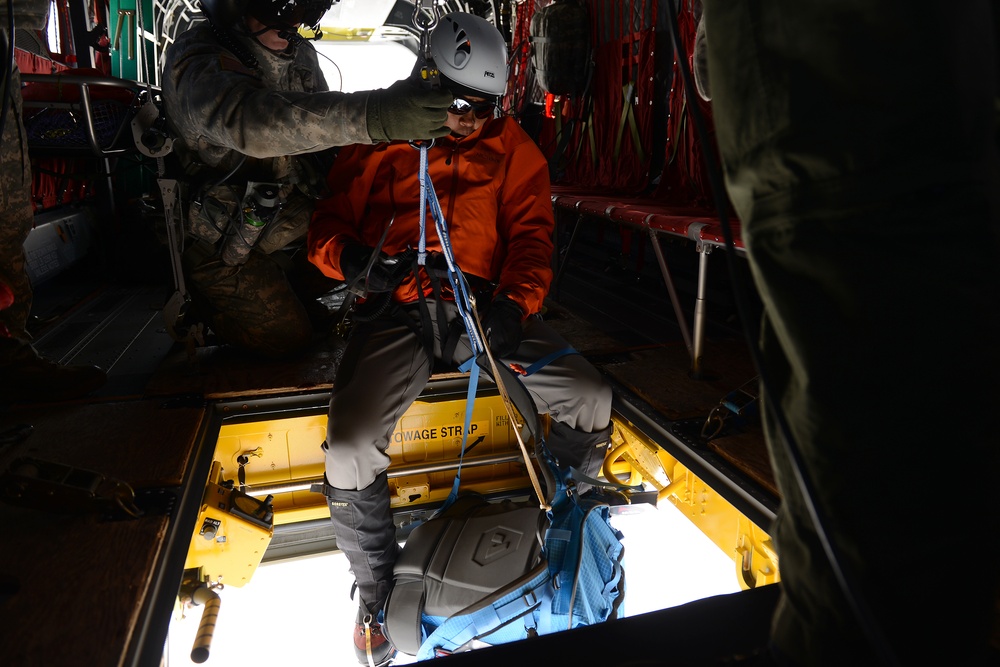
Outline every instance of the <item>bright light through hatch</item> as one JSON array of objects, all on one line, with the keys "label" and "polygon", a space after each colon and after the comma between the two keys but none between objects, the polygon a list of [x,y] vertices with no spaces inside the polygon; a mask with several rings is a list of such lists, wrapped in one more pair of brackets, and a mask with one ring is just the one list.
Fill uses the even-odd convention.
[{"label": "bright light through hatch", "polygon": [[414,54],[398,41],[372,38],[372,40],[360,42],[329,40],[321,40],[313,42],[319,55],[319,61],[330,90],[349,92],[386,88],[396,81],[408,77],[411,72],[416,59]]},{"label": "bright light through hatch", "polygon": [[[384,24],[402,21],[402,17],[396,12],[397,0],[340,0],[333,4],[320,21],[321,28],[325,34],[323,39],[312,42],[318,52],[320,64],[330,90],[346,92],[353,92],[386,88],[396,81],[406,78],[412,73],[416,58],[414,51],[417,45],[416,37],[400,27]],[[409,42],[410,49],[403,42]]]},{"label": "bright light through hatch", "polygon": [[[222,602],[210,657],[205,665],[252,667],[301,664],[357,665],[350,639],[357,607],[349,597],[352,581],[345,557],[340,552],[262,564],[243,588],[227,587],[221,592]],[[631,616],[679,605],[708,596],[738,592],[736,564],[670,503],[664,502],[659,509],[646,505],[627,506],[614,516],[613,523],[624,534],[626,583],[625,616]],[[166,667],[182,667],[194,664],[189,657],[203,606],[190,609],[187,618],[172,620],[167,646]],[[399,654],[396,665],[415,662],[413,657]]]}]

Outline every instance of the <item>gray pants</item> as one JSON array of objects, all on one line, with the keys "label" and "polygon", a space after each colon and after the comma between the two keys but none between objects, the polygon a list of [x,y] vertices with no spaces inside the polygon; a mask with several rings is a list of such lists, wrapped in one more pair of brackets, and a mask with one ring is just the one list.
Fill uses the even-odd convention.
[{"label": "gray pants", "polygon": [[[391,462],[385,451],[397,422],[425,387],[433,370],[421,341],[411,328],[397,319],[386,317],[361,326],[352,335],[337,374],[330,403],[326,452],[326,474],[329,484],[337,488],[358,490],[366,488]],[[569,354],[558,358],[531,375],[521,378],[540,412],[549,414],[556,425],[547,444],[562,465],[575,467],[590,475],[598,472],[603,456],[602,444],[606,444],[611,408],[611,389],[594,367],[579,354]],[[502,361],[526,367],[553,352],[570,346],[538,316],[531,316],[524,324],[523,340],[516,352]],[[464,332],[450,361],[457,366],[472,355]],[[445,301],[449,322],[457,315],[455,304]],[[435,356],[440,359],[442,343],[435,326]],[[436,320],[436,303],[432,300],[428,302],[432,320]],[[410,315],[417,322],[420,314],[414,310]]]},{"label": "gray pants", "polygon": [[[421,340],[406,322],[389,315],[358,327],[351,336],[335,380],[329,411],[326,458],[327,495],[339,548],[346,554],[357,582],[362,605],[369,612],[380,610],[390,589],[396,552],[395,530],[390,513],[390,497],[385,472],[391,462],[386,450],[397,422],[424,389],[432,373],[431,362]],[[547,445],[561,466],[574,468],[594,477],[602,464],[610,429],[611,391],[596,369],[579,354],[563,355],[522,380],[539,410],[552,416],[553,422]],[[570,345],[536,315],[525,321],[523,341],[514,354],[502,361],[526,366]],[[449,362],[459,364],[472,356],[467,337],[463,333]],[[442,342],[435,327],[434,356],[442,358]],[[457,314],[454,303],[442,302],[450,322]],[[432,321],[436,321],[436,302],[428,302]],[[419,321],[419,312],[413,309],[405,315]]]},{"label": "gray pants", "polygon": [[244,264],[229,267],[216,255],[213,247],[202,241],[191,246],[184,256],[185,272],[195,299],[202,309],[212,329],[221,340],[242,350],[272,358],[286,357],[302,351],[312,339],[312,327],[307,310],[291,284],[285,271],[272,256],[253,250]]}]

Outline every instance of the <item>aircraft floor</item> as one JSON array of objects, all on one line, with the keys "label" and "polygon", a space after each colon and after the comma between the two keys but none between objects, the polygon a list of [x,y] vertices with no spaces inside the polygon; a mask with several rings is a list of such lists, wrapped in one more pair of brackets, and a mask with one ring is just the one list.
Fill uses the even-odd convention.
[{"label": "aircraft floor", "polygon": [[[688,349],[664,299],[645,285],[649,280],[622,272],[596,272],[591,261],[580,265],[570,264],[546,306],[545,319],[612,381],[620,395],[644,405],[675,425],[682,437],[717,454],[773,496],[777,495],[759,427],[754,420],[728,419],[720,435],[710,439],[701,437],[707,417],[730,393],[752,384],[756,374],[743,335],[724,322],[710,322],[696,374]],[[318,335],[314,344],[299,357],[279,362],[252,358],[220,345],[190,348],[174,342],[167,333],[161,310],[169,291],[162,284],[110,284],[89,279],[85,269],[72,270],[35,292],[36,346],[46,357],[65,363],[94,363],[108,370],[109,382],[91,398],[97,400],[163,396],[197,396],[211,401],[244,396],[266,396],[329,390],[344,343],[334,336]],[[336,307],[335,301],[323,300],[330,310]]]},{"label": "aircraft floor", "polygon": [[[13,405],[0,408],[0,424],[33,423],[33,436],[4,450],[4,460],[26,453],[44,458],[52,457],[118,477],[151,481],[173,487],[190,451],[177,443],[190,442],[202,421],[204,401],[239,396],[272,395],[329,390],[341,345],[327,337],[299,360],[279,364],[254,360],[219,346],[188,350],[174,342],[166,332],[160,309],[169,291],[161,284],[123,284],[91,279],[85,272],[70,272],[37,290],[32,328],[37,349],[48,357],[66,363],[97,363],[110,371],[107,385],[88,399],[56,405]],[[692,445],[767,488],[761,466],[747,465],[748,451],[765,464],[759,436],[752,428],[706,442],[697,441],[698,425],[726,393],[744,384],[754,372],[741,352],[739,339],[721,329],[708,337],[705,357],[712,374],[693,380],[686,348],[658,317],[652,333],[633,326],[643,320],[593,308],[593,304],[614,305],[609,299],[591,298],[589,309],[581,307],[589,282],[567,273],[557,300],[550,300],[548,321],[612,380],[620,399],[648,406],[679,438],[682,425],[694,431]],[[107,552],[129,557],[117,566],[115,620],[129,616],[131,625],[140,620],[129,611],[149,606],[148,564],[169,541],[163,521],[150,521],[140,549],[135,549],[136,534],[128,523],[106,522],[89,528],[96,545],[73,554],[48,550],[46,558],[35,558],[38,544],[83,544],[83,536],[55,531],[49,526],[33,528],[37,510],[6,508],[6,512],[19,542],[12,545],[4,572],[19,573],[1,592],[14,597],[27,580],[44,599],[58,599],[61,578],[48,577],[43,571],[24,579],[28,562],[46,569],[71,557],[74,569],[105,571]],[[648,620],[638,616],[626,637],[612,638],[606,646],[620,655],[621,647],[644,645],[665,619],[643,627]],[[48,633],[37,633],[39,639],[30,646],[39,655],[50,653],[57,665],[64,656]],[[87,629],[90,625],[73,623],[79,605],[65,605],[65,620],[44,619],[50,627]],[[731,444],[742,439],[743,458],[738,464]],[[114,653],[127,642],[123,639],[102,649]],[[163,411],[166,397],[176,399],[169,414]],[[108,589],[102,579],[88,580],[88,584]],[[105,596],[80,590],[87,600]],[[58,521],[67,530],[80,522]],[[42,623],[42,619],[25,617],[25,623]],[[766,610],[774,599],[768,596],[763,605]],[[552,647],[562,654],[568,647]],[[760,627],[749,634],[760,637]],[[168,462],[172,470],[159,470]]]}]

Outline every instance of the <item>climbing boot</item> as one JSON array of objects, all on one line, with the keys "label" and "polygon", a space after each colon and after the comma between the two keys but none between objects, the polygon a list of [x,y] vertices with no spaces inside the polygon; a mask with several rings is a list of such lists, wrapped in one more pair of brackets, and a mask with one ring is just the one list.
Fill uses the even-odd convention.
[{"label": "climbing boot", "polygon": [[361,602],[357,614],[354,635],[354,646],[356,656],[360,664],[372,667],[383,667],[389,664],[396,655],[396,649],[382,631],[382,626],[378,619],[382,614],[371,614]]},{"label": "climbing boot", "polygon": [[387,664],[395,654],[395,649],[383,634],[378,617],[392,586],[393,567],[398,553],[395,528],[390,511],[390,497],[386,472],[382,472],[368,487],[360,490],[340,489],[324,484],[323,492],[327,497],[338,548],[346,555],[356,582],[355,586],[360,598],[354,637],[355,650],[361,664],[376,667]]},{"label": "climbing boot", "polygon": [[[555,457],[559,468],[565,472],[571,467],[588,478],[597,478],[601,473],[602,465],[608,450],[613,427],[609,424],[606,428],[593,432],[587,432],[573,429],[560,422],[552,421],[547,442],[549,450]],[[577,491],[582,494],[591,488],[591,484],[584,482],[577,482]]]}]

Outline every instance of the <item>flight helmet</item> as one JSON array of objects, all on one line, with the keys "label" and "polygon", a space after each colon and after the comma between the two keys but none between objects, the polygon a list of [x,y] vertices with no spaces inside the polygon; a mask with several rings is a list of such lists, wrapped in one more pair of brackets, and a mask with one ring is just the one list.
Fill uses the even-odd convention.
[{"label": "flight helmet", "polygon": [[316,31],[323,16],[336,0],[200,0],[201,9],[211,23],[220,29],[229,29],[238,23],[242,17],[249,14],[267,26],[291,28],[300,24]]},{"label": "flight helmet", "polygon": [[456,95],[470,95],[494,101],[505,92],[507,73],[507,51],[505,42],[499,31],[487,20],[469,13],[454,12],[442,16],[430,36],[431,55],[442,79],[442,85]]}]

